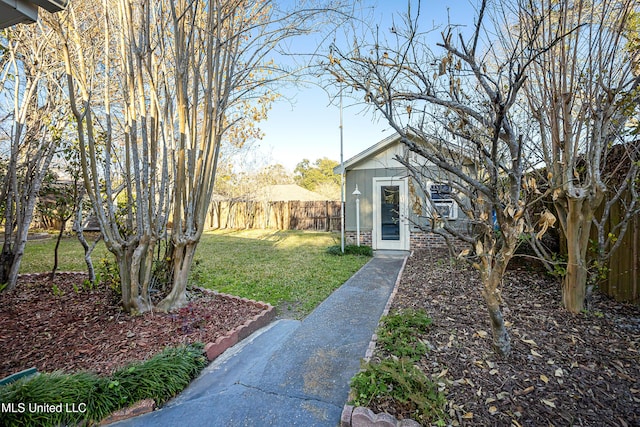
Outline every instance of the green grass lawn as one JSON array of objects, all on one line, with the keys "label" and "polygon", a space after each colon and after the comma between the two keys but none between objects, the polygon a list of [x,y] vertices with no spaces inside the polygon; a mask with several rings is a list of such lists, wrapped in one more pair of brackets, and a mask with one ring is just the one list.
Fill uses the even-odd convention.
[{"label": "green grass lawn", "polygon": [[196,254],[192,277],[196,283],[218,291],[266,302],[278,307],[280,311],[294,317],[304,317],[367,262],[369,258],[349,255],[343,256],[330,255],[326,253],[326,248],[337,243],[335,235],[328,233],[289,231],[249,230],[247,231],[217,231],[204,235]]},{"label": "green grass lawn", "polygon": [[[20,265],[20,273],[28,273],[45,272],[50,271],[53,266],[54,260],[54,251],[57,235],[52,234],[50,238],[42,240],[29,240],[26,245],[25,252]],[[61,241],[59,249],[59,260],[58,271],[86,271],[86,265],[84,259],[84,252],[82,247],[76,237],[64,237]],[[113,259],[111,254],[106,248],[103,242],[99,242],[92,254],[92,259],[96,268],[100,259],[106,257]],[[87,239],[91,245],[92,236],[87,236]]]},{"label": "green grass lawn", "polygon": [[[270,303],[278,308],[283,315],[300,318],[307,314],[367,262],[369,258],[350,255],[338,256],[326,254],[326,248],[339,242],[334,234],[310,232],[264,230],[226,231],[205,232],[198,247],[191,275],[191,283],[218,291]],[[28,241],[21,267],[21,273],[49,271],[53,263],[53,250],[56,240],[52,238],[44,241]],[[59,271],[81,271],[85,269],[82,248],[76,238],[66,238],[61,242]],[[93,259],[96,266],[101,258],[111,256],[101,242],[94,252]]]}]

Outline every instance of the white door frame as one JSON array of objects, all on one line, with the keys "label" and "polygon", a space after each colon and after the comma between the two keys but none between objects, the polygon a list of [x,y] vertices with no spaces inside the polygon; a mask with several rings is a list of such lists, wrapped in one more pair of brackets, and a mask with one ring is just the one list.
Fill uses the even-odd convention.
[{"label": "white door frame", "polygon": [[[409,250],[410,223],[407,217],[408,213],[408,179],[405,177],[373,177],[373,214],[372,243],[373,249],[380,250]],[[380,229],[382,220],[381,211],[381,196],[380,194],[382,186],[399,186],[399,240],[384,240]]]}]

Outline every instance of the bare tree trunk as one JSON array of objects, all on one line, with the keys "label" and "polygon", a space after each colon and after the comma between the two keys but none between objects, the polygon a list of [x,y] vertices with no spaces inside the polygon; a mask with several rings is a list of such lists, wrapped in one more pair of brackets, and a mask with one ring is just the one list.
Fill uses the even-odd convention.
[{"label": "bare tree trunk", "polygon": [[[515,250],[519,233],[521,220],[516,219],[514,224],[504,223],[500,231],[502,235],[501,247],[496,248],[493,236],[485,236],[483,246],[476,245],[476,250],[481,258],[481,262],[478,266],[483,284],[482,294],[486,304],[489,316],[492,335],[494,352],[503,357],[509,355],[511,350],[510,339],[504,320],[501,307],[503,302],[501,288],[504,274]],[[497,250],[494,256],[489,255]]]},{"label": "bare tree trunk", "polygon": [[121,300],[123,308],[126,312],[130,313],[134,311],[135,307],[132,303],[131,293],[130,289],[130,285],[131,279],[129,265],[129,257],[116,257],[120,277],[121,291]]},{"label": "bare tree trunk", "polygon": [[26,245],[26,237],[17,241],[15,252],[13,255],[13,262],[10,267],[8,272],[7,281],[7,285],[6,289],[11,290],[16,288],[20,265],[22,256],[24,255],[24,248]]},{"label": "bare tree trunk", "polygon": [[566,221],[566,236],[569,240],[567,243],[567,263],[566,274],[563,281],[563,303],[566,309],[573,313],[580,313],[584,308],[586,293],[586,288],[588,276],[588,268],[586,264],[590,233],[594,210],[590,205],[589,201],[585,199],[581,199],[567,198],[567,205],[568,209]]},{"label": "bare tree trunk", "polygon": [[189,274],[198,242],[174,243],[175,246],[172,251],[173,271],[173,287],[170,293],[158,304],[157,308],[163,311],[167,311],[182,307],[187,304],[186,294],[186,290]]},{"label": "bare tree trunk", "polygon": [[54,250],[54,262],[50,276],[51,280],[55,279],[55,275],[58,267],[59,259],[59,248],[62,237],[64,233],[64,230],[66,226],[67,219],[61,221],[59,232],[56,239],[56,244]]},{"label": "bare tree trunk", "polygon": [[12,249],[13,253],[12,263],[8,271],[7,282],[7,290],[14,289],[17,284],[21,261],[27,241],[29,228],[31,223],[36,202],[37,195],[39,191],[45,174],[53,156],[53,143],[50,143],[49,151],[44,158],[39,160],[43,163],[35,167],[34,175],[30,177],[31,183],[27,186],[29,189],[21,198],[20,204],[16,208],[19,219],[14,244]]},{"label": "bare tree trunk", "polygon": [[150,310],[153,306],[149,297],[149,284],[151,277],[151,263],[146,260],[152,260],[154,246],[148,236],[143,236],[141,240],[133,252],[129,269],[130,276],[129,281],[130,289],[131,305],[139,312],[145,312]]},{"label": "bare tree trunk", "polygon": [[138,289],[138,281],[132,267],[136,247],[129,246],[122,249],[122,253],[116,255],[116,260],[118,267],[120,277],[120,281],[122,304],[124,310],[129,313],[141,313],[148,310],[147,304],[140,300]]},{"label": "bare tree trunk", "polygon": [[94,268],[91,255],[97,244],[101,239],[101,233],[99,236],[91,245],[89,245],[84,235],[84,233],[80,226],[80,231],[75,233],[77,233],[77,237],[83,248],[84,252],[84,260],[87,267],[87,271],[89,278],[90,284],[95,284],[96,280],[95,268]]},{"label": "bare tree trunk", "polygon": [[9,271],[13,262],[13,257],[14,255],[11,249],[11,241],[4,241],[1,254],[0,252],[0,282],[3,284],[8,283]]},{"label": "bare tree trunk", "polygon": [[84,258],[90,283],[94,286],[96,279],[95,271],[92,260],[91,255],[97,244],[102,239],[102,235],[101,233],[91,246],[89,245],[84,235],[83,216],[83,199],[86,193],[86,189],[81,185],[77,194],[77,198],[75,202],[76,209],[74,221],[72,228],[84,250]]},{"label": "bare tree trunk", "polygon": [[482,293],[486,303],[489,315],[492,334],[494,351],[501,356],[506,356],[511,352],[510,337],[506,328],[501,308],[502,299],[501,298],[500,283],[502,279],[501,275],[492,271],[484,281],[484,287]]}]

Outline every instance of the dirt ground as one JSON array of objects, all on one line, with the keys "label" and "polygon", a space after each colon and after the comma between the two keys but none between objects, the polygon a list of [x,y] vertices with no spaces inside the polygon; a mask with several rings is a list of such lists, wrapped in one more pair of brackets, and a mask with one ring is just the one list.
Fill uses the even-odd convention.
[{"label": "dirt ground", "polygon": [[[428,374],[433,376],[447,395],[449,413],[453,425],[476,426],[640,426],[640,310],[636,307],[619,303],[596,293],[583,313],[574,316],[562,308],[560,281],[535,269],[526,262],[520,262],[518,267],[508,272],[503,285],[504,313],[511,339],[512,351],[507,358],[496,357],[491,348],[491,334],[487,312],[480,293],[481,283],[476,272],[463,266],[450,265],[443,253],[417,252],[408,261],[392,309],[411,307],[425,309],[434,320],[430,331],[422,338],[430,349],[417,365]],[[392,407],[373,408],[376,412],[386,411],[400,418],[409,417]],[[388,356],[377,350],[373,360]]]},{"label": "dirt ground", "polygon": [[82,284],[86,276],[80,273],[58,273],[54,280],[50,280],[48,274],[21,276],[16,290],[0,293],[0,378],[34,366],[41,372],[62,371],[66,372],[91,371],[100,374],[108,374],[130,362],[144,360],[159,352],[165,347],[194,342],[211,342],[228,331],[240,325],[261,311],[259,307],[232,298],[195,291],[190,293],[192,300],[188,306],[173,313],[149,313],[132,317],[122,312],[117,294],[112,290],[103,286],[96,290],[83,289]]}]

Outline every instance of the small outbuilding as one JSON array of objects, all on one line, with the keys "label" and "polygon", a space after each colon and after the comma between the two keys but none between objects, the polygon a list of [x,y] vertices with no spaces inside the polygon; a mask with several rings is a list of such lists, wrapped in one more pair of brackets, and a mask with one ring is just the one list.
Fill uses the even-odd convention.
[{"label": "small outbuilding", "polygon": [[[407,250],[431,247],[443,247],[445,243],[441,235],[428,231],[435,216],[440,221],[447,221],[456,228],[465,228],[469,225],[452,194],[452,188],[437,167],[407,149],[406,145],[402,143],[400,135],[396,133],[386,138],[344,162],[345,183],[345,236],[348,244],[357,241],[357,220],[356,199],[359,198],[360,214],[360,243],[371,246],[375,250]],[[434,177],[431,181],[418,183],[398,158],[408,160],[421,168],[428,168],[432,171],[426,175]],[[466,167],[474,167],[469,160],[461,159]],[[339,166],[334,169],[334,173],[341,173],[343,169]],[[430,197],[425,196],[423,189],[430,192]],[[356,187],[361,194],[354,195]],[[438,180],[439,174],[444,179]]]}]

